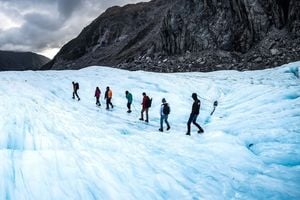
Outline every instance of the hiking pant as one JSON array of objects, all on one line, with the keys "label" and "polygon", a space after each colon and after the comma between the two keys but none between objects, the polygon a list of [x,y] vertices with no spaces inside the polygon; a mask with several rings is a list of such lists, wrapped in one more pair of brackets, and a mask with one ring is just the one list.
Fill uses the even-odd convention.
[{"label": "hiking pant", "polygon": [[131,103],[127,103],[127,107],[130,112],[131,110]]},{"label": "hiking pant", "polygon": [[111,98],[106,98],[106,109],[109,109],[109,106],[110,104],[113,109],[113,104],[111,102]]},{"label": "hiking pant", "polygon": [[160,122],[160,127],[163,131],[163,121],[164,121],[169,129],[170,126],[167,120],[168,120],[168,115],[161,115]]},{"label": "hiking pant", "polygon": [[75,94],[77,98],[80,99],[78,95],[77,90],[73,91],[73,99],[75,99]]},{"label": "hiking pant", "polygon": [[148,109],[150,108],[143,108],[141,112],[141,119],[144,119],[143,114],[145,111],[146,113],[146,121],[148,121]]},{"label": "hiking pant", "polygon": [[99,99],[101,97],[96,97],[96,105],[101,106]]},{"label": "hiking pant", "polygon": [[198,115],[199,114],[191,114],[187,123],[187,130],[188,128],[187,133],[190,133],[191,127],[191,123],[193,123],[200,131],[204,131],[203,130],[200,125],[196,122]]}]

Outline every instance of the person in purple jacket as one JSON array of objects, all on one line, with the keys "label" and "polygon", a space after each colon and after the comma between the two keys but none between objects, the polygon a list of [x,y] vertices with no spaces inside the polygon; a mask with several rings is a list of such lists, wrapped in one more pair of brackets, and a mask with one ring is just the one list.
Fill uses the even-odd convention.
[{"label": "person in purple jacket", "polygon": [[101,91],[99,88],[100,87],[96,87],[95,94],[96,100],[96,104],[97,106],[101,106],[101,104],[99,100],[100,99]]}]

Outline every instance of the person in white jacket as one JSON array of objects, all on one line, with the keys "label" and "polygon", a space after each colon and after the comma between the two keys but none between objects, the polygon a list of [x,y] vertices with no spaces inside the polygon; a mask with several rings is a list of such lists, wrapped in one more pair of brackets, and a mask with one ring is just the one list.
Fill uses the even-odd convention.
[{"label": "person in white jacket", "polygon": [[170,108],[164,97],[162,100],[162,104],[160,110],[160,116],[161,114],[160,123],[160,127],[159,131],[162,132],[163,132],[163,122],[164,120],[167,126],[167,129],[165,130],[169,130],[170,128],[170,126],[168,120],[168,116],[170,113]]}]

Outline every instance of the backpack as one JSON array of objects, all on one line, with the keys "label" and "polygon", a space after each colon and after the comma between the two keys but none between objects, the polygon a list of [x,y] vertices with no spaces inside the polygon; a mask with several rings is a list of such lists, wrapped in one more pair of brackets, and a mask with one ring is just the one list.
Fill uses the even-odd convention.
[{"label": "backpack", "polygon": [[163,114],[167,115],[170,114],[170,106],[168,104],[164,104],[163,110]]},{"label": "backpack", "polygon": [[152,104],[152,98],[149,98],[147,95],[147,105],[146,103],[148,109],[149,108],[150,108]]},{"label": "backpack", "polygon": [[75,83],[75,86],[78,90],[79,88],[79,83]]}]

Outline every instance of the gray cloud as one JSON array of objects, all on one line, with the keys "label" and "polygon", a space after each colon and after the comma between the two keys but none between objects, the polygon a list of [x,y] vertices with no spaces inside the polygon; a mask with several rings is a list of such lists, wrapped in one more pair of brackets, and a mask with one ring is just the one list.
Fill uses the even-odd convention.
[{"label": "gray cloud", "polygon": [[25,22],[26,20],[26,25],[24,26],[35,26],[40,29],[49,30],[55,30],[60,29],[63,24],[61,21],[61,19],[53,17],[53,16],[48,14],[34,13],[29,13],[24,16]]},{"label": "gray cloud", "polygon": [[57,5],[59,13],[65,17],[70,17],[74,10],[75,10],[81,5],[82,1],[83,0],[59,0],[57,3],[58,7]]},{"label": "gray cloud", "polygon": [[0,0],[0,13],[19,26],[7,29],[7,26],[0,23],[0,49],[4,50],[27,51],[40,52],[47,49],[56,48],[61,48],[63,44],[64,44],[79,34],[79,32],[106,9],[111,6],[116,5],[123,5],[129,3],[135,3],[142,0]]}]

